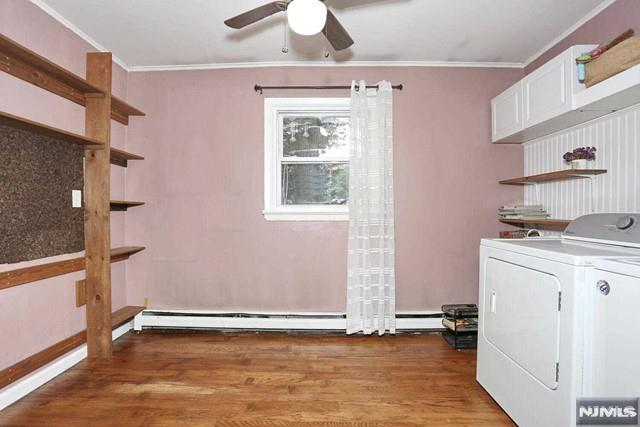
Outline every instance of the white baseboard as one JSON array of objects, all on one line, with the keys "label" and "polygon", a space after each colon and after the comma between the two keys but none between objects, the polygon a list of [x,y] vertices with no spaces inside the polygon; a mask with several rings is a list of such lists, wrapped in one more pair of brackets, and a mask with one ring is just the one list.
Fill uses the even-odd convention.
[{"label": "white baseboard", "polygon": [[[186,329],[195,328],[226,329],[271,330],[333,330],[346,331],[346,320],[338,313],[252,313],[244,317],[239,317],[233,313],[221,313],[181,310],[176,311],[166,310],[148,310],[141,315],[136,326],[136,331],[145,327],[158,328],[182,328]],[[438,330],[443,329],[440,317],[419,317],[425,315],[431,315],[440,313],[428,312],[430,313],[412,313],[416,317],[400,317],[396,319],[396,330]],[[266,317],[251,317],[256,315],[262,315]]]},{"label": "white baseboard", "polygon": [[[0,390],[0,411],[38,388],[83,360],[87,357],[87,346],[84,344],[53,361],[34,372]],[[133,328],[133,320],[120,326],[112,331],[112,337],[114,341]]]},{"label": "white baseboard", "polygon": [[396,330],[422,330],[427,329],[440,330],[444,329],[442,323],[442,318],[426,318],[414,317],[410,318],[396,318]]}]

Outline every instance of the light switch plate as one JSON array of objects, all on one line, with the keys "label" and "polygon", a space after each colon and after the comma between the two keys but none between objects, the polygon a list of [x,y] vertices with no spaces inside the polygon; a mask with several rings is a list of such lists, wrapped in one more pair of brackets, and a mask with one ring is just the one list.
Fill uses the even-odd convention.
[{"label": "light switch plate", "polygon": [[72,190],[72,207],[75,208],[81,208],[82,206],[82,191],[80,190]]}]

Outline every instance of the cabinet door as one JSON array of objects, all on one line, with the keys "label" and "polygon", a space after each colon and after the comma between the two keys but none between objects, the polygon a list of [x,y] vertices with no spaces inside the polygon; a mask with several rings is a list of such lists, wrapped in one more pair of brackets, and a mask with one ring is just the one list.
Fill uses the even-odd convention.
[{"label": "cabinet door", "polygon": [[524,127],[527,128],[555,117],[569,111],[572,107],[571,90],[571,76],[570,63],[567,59],[571,53],[566,53],[551,60],[523,79]]},{"label": "cabinet door", "polygon": [[522,109],[522,87],[521,82],[518,82],[491,101],[492,121],[492,142],[496,142],[504,138],[523,130]]}]

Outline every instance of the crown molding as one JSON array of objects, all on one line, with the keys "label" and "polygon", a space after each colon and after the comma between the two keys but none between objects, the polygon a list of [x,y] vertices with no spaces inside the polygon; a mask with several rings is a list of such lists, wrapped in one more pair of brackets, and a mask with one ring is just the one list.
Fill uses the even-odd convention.
[{"label": "crown molding", "polygon": [[617,0],[605,0],[580,19],[574,24],[555,38],[541,49],[527,59],[524,63],[525,68],[545,53],[570,35],[583,25],[599,14],[605,9],[613,4]]},{"label": "crown molding", "polygon": [[466,68],[524,68],[524,63],[494,62],[466,62],[444,61],[351,61],[343,63],[339,62],[309,61],[307,62],[254,62],[232,63],[219,63],[176,65],[129,66],[129,71],[134,72],[169,71],[179,71],[200,70],[254,68],[295,67],[443,67]]},{"label": "crown molding", "polygon": [[[171,71],[205,70],[226,69],[257,68],[290,67],[443,67],[466,68],[524,68],[524,63],[502,62],[472,62],[450,61],[351,61],[342,63],[333,61],[310,61],[306,62],[298,61],[281,62],[277,61],[269,62],[216,63],[198,64],[170,65],[129,66],[120,58],[112,54],[113,61],[128,72]],[[42,0],[29,0],[34,4],[96,49],[103,52],[110,51],[103,46],[57,12]]]},{"label": "crown molding", "polygon": [[[529,65],[546,52],[615,2],[617,0],[605,0],[600,4],[538,51],[523,62],[479,62],[445,61],[350,61],[345,63],[328,61],[288,62],[255,62],[170,65],[129,66],[120,58],[112,53],[113,61],[128,72],[173,71],[256,68],[291,67],[442,67],[465,68],[509,68],[522,69]],[[35,5],[81,38],[97,50],[103,52],[110,51],[103,46],[46,4],[46,0],[29,0]]]},{"label": "crown molding", "polygon": [[[42,0],[30,0],[31,2],[64,26],[100,52],[111,52],[107,49],[81,30],[76,26],[61,15]],[[130,71],[130,67],[121,59],[112,53],[112,61],[128,72]]]}]

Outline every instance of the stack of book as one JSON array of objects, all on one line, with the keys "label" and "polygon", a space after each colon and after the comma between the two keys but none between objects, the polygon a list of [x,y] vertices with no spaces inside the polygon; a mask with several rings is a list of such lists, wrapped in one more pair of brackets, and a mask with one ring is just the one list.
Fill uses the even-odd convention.
[{"label": "stack of book", "polygon": [[499,214],[502,219],[517,219],[524,220],[529,219],[533,220],[548,219],[551,215],[544,210],[543,205],[516,205],[512,206],[503,206],[499,208]]},{"label": "stack of book", "polygon": [[522,239],[527,238],[527,231],[525,230],[511,230],[509,231],[500,231],[499,234],[499,238],[504,239]]}]

